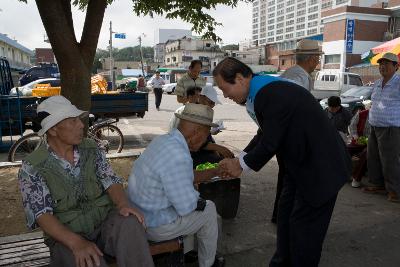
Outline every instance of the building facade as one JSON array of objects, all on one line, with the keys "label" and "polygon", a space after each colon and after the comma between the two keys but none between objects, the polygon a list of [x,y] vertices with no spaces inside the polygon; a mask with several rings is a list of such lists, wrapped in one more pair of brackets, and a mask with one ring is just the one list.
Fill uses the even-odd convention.
[{"label": "building facade", "polygon": [[189,37],[193,36],[191,30],[179,29],[158,29],[155,31],[154,50],[154,62],[161,63],[165,62],[165,43],[169,40],[176,40],[185,37]]},{"label": "building facade", "polygon": [[198,59],[202,61],[203,65],[203,70],[207,71],[211,71],[211,59],[219,56],[223,56],[223,53],[213,40],[205,40],[198,37],[185,37],[175,40],[170,40],[166,42],[165,47],[165,58],[164,65],[168,67],[175,67],[188,68],[192,60]]},{"label": "building facade", "polygon": [[12,69],[20,70],[29,68],[31,65],[31,57],[33,56],[33,52],[29,49],[18,43],[17,41],[10,38],[5,34],[0,33],[0,57],[6,57],[9,62]]},{"label": "building facade", "polygon": [[322,64],[324,69],[338,69],[342,71],[346,71],[348,67],[361,63],[361,55],[372,48],[381,44],[384,38],[385,32],[387,32],[389,19],[391,15],[391,11],[383,8],[372,8],[352,6],[343,6],[338,8],[326,11],[322,15],[326,31],[323,41],[323,49],[324,55]]}]

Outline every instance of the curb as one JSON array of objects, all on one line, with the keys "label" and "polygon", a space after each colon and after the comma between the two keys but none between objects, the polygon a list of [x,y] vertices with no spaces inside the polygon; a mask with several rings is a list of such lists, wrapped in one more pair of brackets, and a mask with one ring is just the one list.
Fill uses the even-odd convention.
[{"label": "curb", "polygon": [[[131,151],[119,153],[107,154],[106,157],[107,159],[126,158],[134,157],[138,157],[141,155],[142,151],[142,150],[140,151]],[[22,162],[20,161],[16,161],[18,162],[0,162],[0,169],[2,168],[17,167],[21,166]]]}]

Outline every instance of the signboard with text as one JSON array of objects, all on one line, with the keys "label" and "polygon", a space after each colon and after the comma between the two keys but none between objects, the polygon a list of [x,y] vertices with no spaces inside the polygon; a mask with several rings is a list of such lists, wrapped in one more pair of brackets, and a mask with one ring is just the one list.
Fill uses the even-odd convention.
[{"label": "signboard with text", "polygon": [[126,39],[126,34],[124,33],[115,33],[114,37],[117,38],[122,39]]},{"label": "signboard with text", "polygon": [[347,19],[346,28],[346,53],[353,53],[354,33],[355,23],[355,20],[353,19]]}]

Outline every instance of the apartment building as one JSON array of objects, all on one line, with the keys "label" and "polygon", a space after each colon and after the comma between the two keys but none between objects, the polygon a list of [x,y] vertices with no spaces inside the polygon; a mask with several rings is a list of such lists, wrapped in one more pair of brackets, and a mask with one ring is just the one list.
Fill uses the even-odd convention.
[{"label": "apartment building", "polygon": [[31,66],[31,57],[33,56],[33,52],[16,41],[10,38],[5,34],[0,33],[0,57],[4,57],[8,59],[11,68],[20,70],[25,69]]},{"label": "apartment building", "polygon": [[224,54],[216,44],[213,40],[205,40],[198,37],[185,37],[175,40],[168,40],[165,45],[165,60],[164,64],[168,67],[177,67],[188,68],[192,60],[197,59],[201,60],[203,64],[203,70],[207,71],[211,70],[211,59],[214,58],[223,56]]},{"label": "apartment building", "polygon": [[323,32],[320,15],[321,11],[321,0],[258,0],[253,2],[252,31],[252,37],[253,45],[264,45],[268,43],[274,43],[302,38],[319,34]]}]

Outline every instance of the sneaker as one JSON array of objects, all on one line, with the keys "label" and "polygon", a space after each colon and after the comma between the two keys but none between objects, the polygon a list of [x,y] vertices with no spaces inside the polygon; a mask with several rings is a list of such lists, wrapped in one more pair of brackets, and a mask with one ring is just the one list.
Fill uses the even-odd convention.
[{"label": "sneaker", "polygon": [[362,185],[361,184],[360,182],[355,180],[356,179],[352,179],[351,186],[354,188],[358,188]]}]

